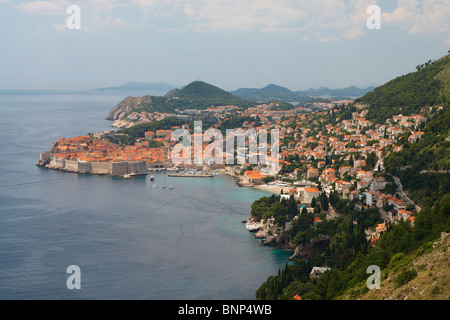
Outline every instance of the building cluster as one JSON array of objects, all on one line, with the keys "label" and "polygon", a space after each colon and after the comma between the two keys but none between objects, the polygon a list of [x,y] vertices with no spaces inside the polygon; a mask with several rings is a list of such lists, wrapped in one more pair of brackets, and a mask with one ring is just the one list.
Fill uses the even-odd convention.
[{"label": "building cluster", "polygon": [[178,117],[179,115],[174,113],[154,112],[141,111],[139,112],[133,112],[128,115],[127,115],[126,119],[132,121],[136,124],[148,123],[156,121],[159,121],[168,118],[174,117]]},{"label": "building cluster", "polygon": [[[385,216],[386,221],[395,222],[401,219],[414,222],[413,212],[406,211],[407,201],[384,192],[387,182],[383,176],[379,174],[383,169],[383,158],[392,152],[400,151],[405,143],[414,143],[421,139],[425,133],[421,129],[426,120],[424,115],[413,115],[409,116],[397,115],[380,124],[366,119],[367,110],[361,110],[341,119],[340,115],[344,113],[342,108],[334,103],[322,107],[322,111],[311,113],[304,113],[299,106],[289,110],[279,110],[276,103],[258,105],[252,108],[242,109],[235,106],[219,106],[196,112],[213,114],[218,120],[214,127],[220,129],[221,124],[235,116],[252,118],[256,121],[245,121],[242,125],[244,130],[255,129],[255,132],[278,130],[280,141],[280,153],[276,160],[270,153],[271,146],[268,138],[266,147],[268,154],[261,154],[261,143],[253,154],[250,150],[250,141],[246,139],[241,151],[245,154],[246,163],[242,164],[235,162],[228,166],[238,171],[248,185],[263,184],[268,180],[276,180],[279,186],[285,186],[285,193],[292,195],[301,203],[308,206],[323,193],[337,192],[343,199],[356,200],[365,207],[392,208]],[[195,130],[186,123],[180,127],[173,127],[169,130],[161,130],[149,131],[132,146],[120,146],[104,138],[115,134],[109,131],[103,133],[66,139],[62,138],[55,142],[51,150],[41,154],[41,161],[50,167],[71,171],[93,173],[105,173],[114,175],[139,174],[152,167],[173,165],[172,150],[179,141],[171,141],[172,134],[175,129],[185,129],[192,134]],[[199,154],[203,160],[206,151],[211,152],[210,139],[205,139],[204,132],[209,128],[203,128],[202,134],[192,136],[193,141],[199,138],[200,144],[192,143],[190,154],[193,165],[204,165],[194,161]],[[249,160],[263,156],[270,163],[276,162],[281,170],[277,173],[268,174],[261,162],[256,161],[250,171]],[[136,121],[155,121],[171,114],[136,112],[129,114]],[[220,168],[226,167],[229,154],[225,152],[226,135],[215,140],[215,145],[224,151],[221,155]],[[162,147],[150,147],[150,141],[159,141]],[[371,239],[376,239],[381,230],[370,235]]]},{"label": "building cluster", "polygon": [[135,145],[122,147],[105,139],[100,139],[87,135],[67,139],[63,137],[54,142],[53,146],[49,151],[41,153],[38,164],[45,166],[49,168],[81,173],[104,174],[115,176],[134,175],[146,174],[148,168],[163,166],[168,154],[163,147],[153,148],[149,148],[149,141],[138,141]]},{"label": "building cluster", "polygon": [[[343,120],[334,124],[325,122],[326,116],[331,111],[324,111],[308,114],[300,114],[264,122],[267,129],[274,127],[280,129],[280,138],[283,143],[281,150],[279,162],[282,170],[274,177],[276,181],[270,183],[280,186],[284,185],[285,198],[293,195],[301,205],[310,206],[314,198],[318,199],[323,191],[329,196],[331,192],[337,192],[343,199],[357,200],[358,205],[368,208],[375,207],[382,210],[385,223],[379,225],[374,232],[367,229],[367,238],[374,244],[386,229],[385,222],[394,223],[404,219],[414,225],[414,213],[406,209],[409,203],[398,194],[395,196],[384,191],[388,183],[381,173],[383,169],[383,159],[392,152],[400,151],[405,143],[414,143],[423,138],[424,132],[420,130],[427,118],[421,115],[404,116],[400,115],[394,116],[383,124],[374,123],[365,119],[366,111],[358,112],[352,113],[351,118]],[[258,176],[256,167],[253,172],[245,171],[245,175],[253,182],[263,184],[263,176]],[[313,183],[308,185],[301,182],[308,181]],[[288,181],[287,186],[279,181]]]}]

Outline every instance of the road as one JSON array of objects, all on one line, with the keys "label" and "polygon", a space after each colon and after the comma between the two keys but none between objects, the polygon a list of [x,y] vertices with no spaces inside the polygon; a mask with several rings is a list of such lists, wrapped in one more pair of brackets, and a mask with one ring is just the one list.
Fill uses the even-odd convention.
[{"label": "road", "polygon": [[418,212],[422,209],[414,203],[406,194],[403,190],[403,187],[401,183],[400,179],[394,176],[393,177],[393,178],[396,184],[397,184],[398,192],[403,198],[405,200],[409,203],[414,204],[417,212]]},{"label": "road", "polygon": [[330,204],[328,212],[326,215],[327,221],[330,220],[336,219],[338,216],[338,215],[334,209],[331,205],[332,204]]}]

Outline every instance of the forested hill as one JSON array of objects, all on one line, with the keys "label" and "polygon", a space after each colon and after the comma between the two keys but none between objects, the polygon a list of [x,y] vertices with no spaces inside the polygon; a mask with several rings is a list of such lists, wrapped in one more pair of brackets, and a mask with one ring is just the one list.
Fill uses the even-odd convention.
[{"label": "forested hill", "polygon": [[448,107],[450,103],[450,53],[436,61],[429,61],[421,65],[416,66],[416,71],[396,78],[366,94],[362,97],[355,100],[355,104],[363,104],[368,106],[368,113],[365,119],[380,123],[384,122],[386,119],[398,114],[408,115],[418,113],[421,108],[425,106],[443,106]]},{"label": "forested hill", "polygon": [[174,89],[170,91],[163,97],[157,96],[127,97],[120,103],[107,115],[107,119],[112,120],[116,120],[131,112],[138,111],[174,113],[177,110],[193,109],[202,110],[212,106],[225,105],[235,105],[243,108],[247,108],[255,105],[256,103],[236,96],[222,89],[202,81],[195,81],[180,89]]},{"label": "forested hill", "polygon": [[410,143],[407,138],[403,136],[403,150],[392,153],[385,159],[385,168],[391,174],[400,178],[404,188],[409,193],[413,200],[422,206],[427,205],[431,206],[450,190],[450,66],[450,54],[440,59],[417,67],[417,71],[389,82],[375,90],[377,96],[368,94],[359,101],[370,102],[368,117],[371,115],[377,118],[384,118],[393,114],[402,113],[406,115],[417,113],[425,107],[426,109],[427,122],[421,130],[425,133],[422,139],[414,143]]},{"label": "forested hill", "polygon": [[[353,112],[367,110],[366,119],[372,120],[371,128],[376,128],[375,123],[386,124],[386,130],[390,129],[391,123],[385,120],[399,114],[405,115],[420,114],[426,118],[426,122],[416,126],[414,130],[424,132],[421,140],[409,140],[411,132],[407,129],[399,136],[395,147],[386,151],[390,154],[384,160],[385,170],[377,173],[390,178],[399,177],[403,190],[420,208],[413,206],[413,222],[401,219],[394,223],[384,215],[390,208],[364,207],[355,205],[360,201],[340,198],[330,191],[329,203],[338,214],[337,218],[323,220],[318,224],[311,224],[314,214],[305,209],[293,223],[289,231],[296,244],[301,243],[304,249],[320,236],[330,236],[330,243],[323,249],[296,259],[294,264],[279,270],[278,275],[269,277],[256,292],[256,299],[294,299],[298,294],[303,300],[323,299],[449,299],[449,285],[446,277],[449,273],[450,206],[450,55],[436,61],[417,66],[417,71],[395,79],[367,94],[342,111],[349,120]],[[288,218],[291,214],[289,201],[282,202],[277,199],[263,198],[254,202],[252,213],[269,216],[284,209]],[[381,289],[368,289],[369,278],[368,267],[379,266]],[[386,227],[375,244],[368,242],[367,231],[383,219]],[[311,278],[311,272],[314,267],[329,267],[319,278]],[[330,119],[338,120],[327,116],[326,124]]]}]

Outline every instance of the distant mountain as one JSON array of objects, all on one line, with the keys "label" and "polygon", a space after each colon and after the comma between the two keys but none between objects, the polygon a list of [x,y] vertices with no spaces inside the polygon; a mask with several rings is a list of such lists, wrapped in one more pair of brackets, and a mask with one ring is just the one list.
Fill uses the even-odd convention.
[{"label": "distant mountain", "polygon": [[193,109],[202,110],[212,106],[225,105],[236,105],[245,108],[254,106],[255,102],[244,99],[234,95],[229,92],[207,83],[200,81],[195,81],[180,89],[172,89],[164,96],[160,97],[147,95],[139,97],[130,97],[126,98],[120,103],[107,115],[107,119],[114,120],[119,119],[125,115],[134,111],[163,112],[171,113],[177,110]]},{"label": "distant mountain", "polygon": [[376,88],[372,86],[365,88],[360,89],[354,86],[350,86],[345,88],[339,89],[332,89],[322,86],[317,89],[312,88],[305,91],[296,91],[295,93],[297,94],[314,96],[315,97],[346,97],[353,98],[360,97]]},{"label": "distant mountain", "polygon": [[177,87],[174,86],[163,82],[129,82],[122,85],[118,86],[99,88],[94,89],[94,90],[99,91],[155,91],[166,92]]},{"label": "distant mountain", "polygon": [[180,89],[175,89],[168,92],[164,97],[171,100],[173,107],[180,110],[189,109],[197,109],[202,110],[212,106],[225,105],[235,105],[246,108],[256,104],[253,102],[236,96],[229,92],[210,84],[200,81],[195,81]]},{"label": "distant mountain", "polygon": [[242,98],[254,101],[271,101],[294,102],[306,102],[312,99],[310,96],[296,94],[290,90],[284,87],[279,86],[274,84],[270,84],[265,87],[261,89],[251,88],[241,88],[231,92],[233,94]]},{"label": "distant mountain", "polygon": [[325,87],[321,87],[317,89],[312,88],[304,91],[292,91],[284,87],[273,84],[270,84],[265,87],[260,89],[254,88],[242,88],[232,91],[233,94],[246,99],[256,101],[276,101],[304,103],[310,101],[314,98],[354,98],[359,97],[373,90],[375,87],[370,87],[362,89],[352,86],[341,89],[330,89]]}]

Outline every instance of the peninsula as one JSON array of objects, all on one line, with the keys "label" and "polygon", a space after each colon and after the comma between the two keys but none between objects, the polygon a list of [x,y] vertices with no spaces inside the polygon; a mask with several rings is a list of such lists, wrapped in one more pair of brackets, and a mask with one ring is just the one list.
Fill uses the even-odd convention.
[{"label": "peninsula", "polygon": [[103,137],[112,135],[111,131],[103,134],[102,138],[89,135],[71,138],[61,138],[54,142],[50,150],[41,153],[37,165],[46,168],[86,174],[92,174],[131,177],[129,176],[144,175],[148,173],[147,169],[164,166],[166,155],[164,148],[149,148],[149,141],[139,141],[133,146],[121,146],[111,142]]},{"label": "peninsula", "polygon": [[[316,102],[312,106],[273,102],[249,104],[200,81],[169,93],[162,100],[148,97],[125,100],[110,112],[109,119],[129,122],[130,128],[55,141],[51,149],[40,154],[38,165],[49,168],[76,172],[122,176],[146,174],[148,169],[172,166],[169,155],[176,141],[171,140],[172,130],[181,129],[193,133],[196,119],[224,133],[227,129],[279,130],[280,145],[278,158],[267,155],[280,166],[278,172],[266,174],[260,162],[250,165],[248,160],[252,157],[248,143],[244,146],[246,163],[203,165],[207,169],[222,169],[237,180],[241,186],[256,186],[273,191],[273,195],[260,198],[252,204],[250,216],[246,225],[264,245],[293,249],[295,266],[286,268],[267,280],[256,292],[257,299],[291,299],[296,296],[305,299],[330,299],[342,297],[344,293],[352,297],[359,297],[367,291],[365,286],[367,266],[377,264],[396,286],[401,287],[421,273],[431,274],[431,268],[410,263],[417,253],[427,251],[438,238],[442,246],[448,242],[450,202],[449,188],[450,120],[450,54],[441,59],[418,66],[415,72],[396,78],[355,100],[339,100]],[[204,152],[208,144],[203,133],[196,133],[202,136],[197,150],[191,149],[192,154]],[[449,297],[443,282],[433,294]],[[210,89],[226,100],[213,100]],[[200,165],[186,164],[188,168],[203,169]],[[421,298],[423,293],[416,291],[415,297]],[[442,273],[449,274],[447,264]],[[219,144],[225,144],[225,140],[216,139]],[[208,99],[201,99],[202,91]],[[442,253],[448,258],[448,250]]]}]

